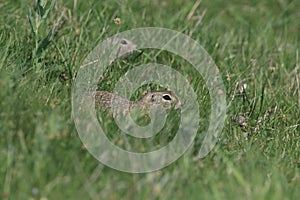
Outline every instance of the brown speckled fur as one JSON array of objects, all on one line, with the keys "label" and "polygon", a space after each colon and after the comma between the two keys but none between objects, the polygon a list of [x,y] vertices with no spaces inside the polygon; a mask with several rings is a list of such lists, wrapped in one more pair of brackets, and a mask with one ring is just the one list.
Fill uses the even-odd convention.
[{"label": "brown speckled fur", "polygon": [[131,111],[136,108],[138,108],[142,110],[147,110],[149,109],[151,105],[162,105],[165,110],[166,110],[170,109],[174,104],[176,109],[180,108],[182,104],[181,103],[176,95],[171,91],[160,91],[148,92],[144,97],[139,100],[135,101],[131,101],[122,97],[118,96],[117,94],[105,91],[96,91],[95,94],[95,99],[96,105],[97,105],[102,109],[113,109],[111,110],[121,109],[126,113],[130,112]]}]

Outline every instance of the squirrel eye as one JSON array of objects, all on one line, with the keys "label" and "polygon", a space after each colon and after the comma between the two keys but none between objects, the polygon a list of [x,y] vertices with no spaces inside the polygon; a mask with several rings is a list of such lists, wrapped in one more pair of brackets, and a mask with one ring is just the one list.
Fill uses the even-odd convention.
[{"label": "squirrel eye", "polygon": [[126,40],[122,39],[121,42],[121,44],[125,45],[128,44]]},{"label": "squirrel eye", "polygon": [[172,100],[170,96],[168,95],[163,95],[163,99],[166,100]]}]

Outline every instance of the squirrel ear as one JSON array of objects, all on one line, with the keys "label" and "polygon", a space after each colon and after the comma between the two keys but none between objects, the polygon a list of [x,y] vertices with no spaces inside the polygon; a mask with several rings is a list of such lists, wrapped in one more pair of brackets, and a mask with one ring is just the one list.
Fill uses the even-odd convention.
[{"label": "squirrel ear", "polygon": [[148,93],[147,89],[146,91],[145,89],[143,92],[143,95],[147,95]]},{"label": "squirrel ear", "polygon": [[152,94],[151,97],[151,101],[154,102],[155,101],[154,94]]}]

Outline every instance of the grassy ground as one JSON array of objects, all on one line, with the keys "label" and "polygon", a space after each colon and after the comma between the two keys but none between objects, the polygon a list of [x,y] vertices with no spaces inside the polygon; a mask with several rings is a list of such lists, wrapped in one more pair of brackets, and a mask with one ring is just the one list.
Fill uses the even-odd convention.
[{"label": "grassy ground", "polygon": [[[243,1],[203,0],[194,12],[195,1],[172,1],[125,1],[67,1],[57,0],[56,5],[39,27],[36,26],[34,1],[24,0],[8,1],[0,0],[0,7],[0,164],[0,199],[7,199],[298,199],[300,195],[300,71],[298,58],[300,30],[300,1],[285,0]],[[193,160],[192,151],[162,170],[146,174],[130,174],[117,171],[104,166],[92,157],[84,148],[77,134],[71,115],[71,91],[75,74],[87,54],[103,39],[118,32],[134,28],[156,26],[174,29],[189,35],[201,43],[219,66],[227,90],[228,116],[223,132],[222,139],[208,156],[200,160]],[[33,26],[34,36],[27,17],[29,8]],[[119,16],[122,22],[119,26],[112,20]],[[167,56],[163,55],[159,58],[169,65]],[[200,107],[201,112],[206,112],[205,107]],[[199,24],[199,17],[204,16]],[[51,29],[53,34],[47,36]],[[41,40],[45,41],[39,46]]]}]

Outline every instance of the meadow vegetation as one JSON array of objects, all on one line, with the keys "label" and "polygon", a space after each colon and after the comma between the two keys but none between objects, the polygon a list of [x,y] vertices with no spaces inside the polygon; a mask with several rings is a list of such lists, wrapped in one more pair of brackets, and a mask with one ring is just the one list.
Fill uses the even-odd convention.
[{"label": "meadow vegetation", "polygon": [[[117,1],[103,0],[76,1],[48,0],[33,1],[25,0],[6,1],[0,0],[0,175],[0,199],[281,199],[298,199],[300,195],[300,71],[299,63],[300,17],[300,0],[265,0],[225,1],[221,0],[209,1],[152,0],[148,1],[128,0]],[[151,173],[141,174],[133,174],[121,172],[102,165],[86,150],[77,134],[71,114],[71,92],[77,72],[82,62],[88,54],[100,41],[119,32],[135,28],[152,26],[173,29],[189,35],[204,47],[218,66],[226,88],[227,105],[227,118],[220,140],[210,154],[202,159],[194,159],[195,152],[199,146],[198,141],[186,154],[166,168]],[[113,65],[99,88],[109,90],[113,89],[114,82],[131,67],[151,61],[166,64],[186,75],[199,93],[199,110],[204,116],[208,113],[209,103],[208,92],[199,75],[194,73],[185,61],[165,52],[153,57],[158,51],[145,50],[144,54],[134,59],[130,58],[118,61]],[[115,130],[114,124],[110,124],[108,129]],[[121,24],[116,23],[115,18],[120,18]],[[206,122],[198,128],[203,131]],[[135,94],[139,96],[145,87]]]}]

